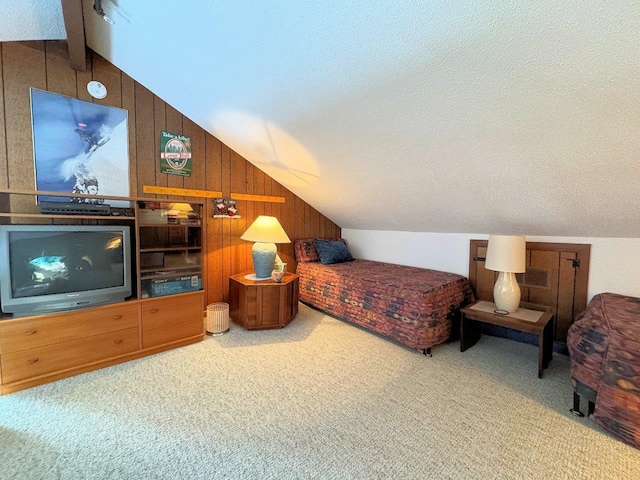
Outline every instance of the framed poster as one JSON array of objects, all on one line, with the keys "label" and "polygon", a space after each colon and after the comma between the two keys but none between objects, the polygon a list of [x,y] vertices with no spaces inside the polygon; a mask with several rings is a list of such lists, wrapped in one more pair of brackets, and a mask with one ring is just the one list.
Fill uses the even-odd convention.
[{"label": "framed poster", "polygon": [[[43,191],[69,192],[70,197],[39,196],[38,201],[50,201],[84,203],[98,203],[102,200],[73,197],[74,193],[130,196],[128,142],[128,112],[124,109],[106,106],[32,88],[31,93],[31,106],[36,189]],[[105,202],[113,206],[129,207],[129,202],[110,201]]]},{"label": "framed poster", "polygon": [[190,137],[165,131],[161,131],[160,136],[160,153],[161,151],[160,165],[161,173],[184,176],[190,177],[191,173],[191,141]]}]

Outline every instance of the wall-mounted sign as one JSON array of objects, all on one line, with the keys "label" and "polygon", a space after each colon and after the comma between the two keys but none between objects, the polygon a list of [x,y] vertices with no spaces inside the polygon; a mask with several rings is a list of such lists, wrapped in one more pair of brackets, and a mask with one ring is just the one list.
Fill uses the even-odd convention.
[{"label": "wall-mounted sign", "polygon": [[236,201],[234,200],[223,198],[214,198],[214,218],[241,218],[238,212],[237,205]]},{"label": "wall-mounted sign", "polygon": [[160,161],[161,173],[184,176],[191,176],[191,141],[190,137],[165,131],[161,131],[160,136],[160,148],[161,156]]}]

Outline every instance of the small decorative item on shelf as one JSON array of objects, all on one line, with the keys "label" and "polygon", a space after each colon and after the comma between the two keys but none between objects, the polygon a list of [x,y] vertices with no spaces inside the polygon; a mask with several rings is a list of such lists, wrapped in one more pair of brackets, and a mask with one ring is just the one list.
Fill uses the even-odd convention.
[{"label": "small decorative item on shelf", "polygon": [[272,272],[271,278],[276,282],[280,283],[286,272],[287,263],[282,262],[278,254],[276,257],[276,261],[274,265],[274,269]]},{"label": "small decorative item on shelf", "polygon": [[280,270],[274,269],[272,272],[271,276],[272,280],[278,283],[281,283],[285,273],[283,270]]}]

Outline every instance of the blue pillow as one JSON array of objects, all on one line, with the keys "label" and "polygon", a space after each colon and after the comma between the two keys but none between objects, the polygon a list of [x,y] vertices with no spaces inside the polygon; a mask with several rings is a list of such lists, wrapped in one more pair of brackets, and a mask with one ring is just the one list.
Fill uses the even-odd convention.
[{"label": "blue pillow", "polygon": [[333,240],[315,239],[315,246],[322,264],[329,264],[340,263],[354,260],[354,259],[344,242],[340,240],[332,241]]}]

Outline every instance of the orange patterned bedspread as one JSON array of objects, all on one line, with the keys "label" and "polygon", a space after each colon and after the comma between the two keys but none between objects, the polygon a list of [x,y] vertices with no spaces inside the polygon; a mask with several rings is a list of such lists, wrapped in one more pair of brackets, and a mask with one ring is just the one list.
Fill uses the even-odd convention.
[{"label": "orange patterned bedspread", "polygon": [[335,317],[348,321],[390,338],[413,349],[424,350],[444,342],[452,336],[453,327],[458,321],[460,308],[473,300],[473,294],[468,281],[465,277],[452,273],[380,262],[358,259],[350,262],[327,265],[317,262],[299,262],[296,271],[300,276],[300,300]]}]

